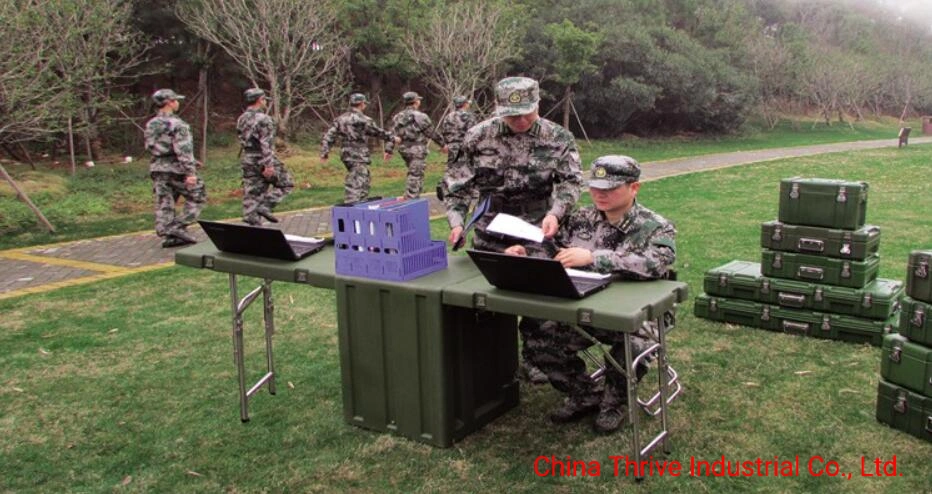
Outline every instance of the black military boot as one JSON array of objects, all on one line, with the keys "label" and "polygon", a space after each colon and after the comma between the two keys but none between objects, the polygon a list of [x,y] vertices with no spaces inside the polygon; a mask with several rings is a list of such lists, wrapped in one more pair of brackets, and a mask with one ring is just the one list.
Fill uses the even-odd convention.
[{"label": "black military boot", "polygon": [[244,217],[243,222],[249,225],[256,226],[261,226],[263,223],[261,218],[255,217],[250,217],[248,218]]},{"label": "black military boot", "polygon": [[185,245],[189,244],[182,239],[172,236],[168,236],[163,239],[162,246],[163,248],[167,248]]},{"label": "black military boot", "polygon": [[183,229],[179,229],[172,232],[169,236],[179,239],[185,243],[192,244],[197,243],[197,239],[192,235]]},{"label": "black military boot", "polygon": [[256,213],[272,223],[279,223],[280,220],[272,214],[270,210],[266,208],[257,208]]},{"label": "black military boot", "polygon": [[601,407],[597,416],[593,424],[593,429],[597,432],[603,434],[609,434],[614,432],[619,429],[626,419],[628,412],[627,404],[623,404],[618,407]]},{"label": "black military boot", "polygon": [[597,411],[600,403],[599,396],[584,399],[567,397],[559,408],[550,413],[550,419],[553,423],[560,424],[576,421]]}]

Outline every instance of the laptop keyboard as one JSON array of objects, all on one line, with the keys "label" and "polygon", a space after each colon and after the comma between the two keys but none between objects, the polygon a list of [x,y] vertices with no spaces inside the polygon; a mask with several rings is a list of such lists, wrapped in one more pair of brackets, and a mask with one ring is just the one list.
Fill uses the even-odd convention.
[{"label": "laptop keyboard", "polygon": [[313,250],[321,244],[314,242],[289,241],[289,244],[297,255],[300,255],[309,251]]}]

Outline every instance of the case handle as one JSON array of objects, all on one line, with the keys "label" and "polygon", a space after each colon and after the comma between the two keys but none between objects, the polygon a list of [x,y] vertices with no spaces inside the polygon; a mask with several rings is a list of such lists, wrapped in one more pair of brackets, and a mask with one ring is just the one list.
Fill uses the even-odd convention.
[{"label": "case handle", "polygon": [[797,276],[800,278],[822,280],[824,276],[824,270],[823,268],[807,266],[800,266],[798,269]]},{"label": "case handle", "polygon": [[797,245],[797,249],[801,251],[822,253],[824,250],[824,241],[816,239],[808,238],[799,238]]},{"label": "case handle", "polygon": [[782,325],[784,332],[796,332],[804,334],[808,333],[810,325],[807,323],[802,323],[784,320],[782,321]]},{"label": "case handle", "polygon": [[806,295],[802,294],[795,294],[782,292],[778,292],[778,303],[783,306],[787,306],[792,307],[801,308],[805,306],[806,299]]}]

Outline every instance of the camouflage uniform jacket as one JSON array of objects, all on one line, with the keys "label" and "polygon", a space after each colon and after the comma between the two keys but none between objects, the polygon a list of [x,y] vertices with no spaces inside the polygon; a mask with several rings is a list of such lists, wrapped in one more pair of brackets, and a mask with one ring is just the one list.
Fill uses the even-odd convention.
[{"label": "camouflage uniform jacket", "polygon": [[448,147],[451,152],[456,152],[464,139],[468,130],[477,123],[477,117],[475,113],[463,110],[456,110],[447,115],[441,123],[440,131],[444,144]]},{"label": "camouflage uniform jacket", "polygon": [[[325,159],[338,138],[342,141],[343,154],[357,154],[360,160],[368,161],[369,157],[368,138],[374,136],[390,142],[393,138],[393,134],[378,127],[372,119],[361,112],[356,110],[350,110],[337,117],[332,125],[326,132],[322,138],[320,156]],[[352,153],[346,153],[351,149]]]},{"label": "camouflage uniform jacket", "polygon": [[[433,124],[429,116],[413,108],[407,108],[393,116],[392,133],[400,137],[402,141],[399,145],[399,149],[402,153],[427,154],[428,139],[434,140],[438,145],[443,145],[442,139],[433,129]],[[394,149],[394,142],[389,142],[386,147],[386,152],[392,153]]]},{"label": "camouflage uniform jacket", "polygon": [[627,279],[656,279],[664,277],[675,262],[675,241],[676,231],[674,225],[661,216],[635,202],[618,225],[613,225],[605,218],[604,214],[593,207],[583,208],[568,216],[561,225],[555,241],[559,247],[581,247],[591,251],[594,259],[591,269],[604,273],[614,272]]},{"label": "camouflage uniform jacket", "polygon": [[236,127],[239,141],[242,147],[244,157],[258,157],[258,166],[274,166],[274,141],[276,130],[276,126],[273,119],[267,113],[254,109],[248,109],[238,118]]},{"label": "camouflage uniform jacket", "polygon": [[527,132],[516,134],[509,129],[502,118],[493,117],[469,129],[463,143],[466,165],[449,171],[446,179],[450,193],[444,198],[450,227],[462,226],[475,191],[490,196],[496,209],[500,203],[516,208],[532,208],[536,203],[546,206],[535,221],[539,221],[547,214],[553,214],[559,220],[572,209],[579,197],[582,181],[579,155],[573,135],[561,126],[543,118],[538,119]]},{"label": "camouflage uniform jacket", "polygon": [[159,113],[147,122],[144,133],[145,147],[152,155],[149,168],[150,172],[165,172],[196,176],[197,162],[193,155],[193,140],[189,125],[172,113],[157,112]]}]

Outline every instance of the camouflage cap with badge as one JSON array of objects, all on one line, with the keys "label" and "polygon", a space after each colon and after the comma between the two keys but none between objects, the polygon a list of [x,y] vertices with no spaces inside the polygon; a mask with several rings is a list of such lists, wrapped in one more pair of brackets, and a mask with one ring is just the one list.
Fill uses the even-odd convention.
[{"label": "camouflage cap with badge", "polygon": [[171,101],[182,100],[186,98],[184,96],[176,93],[171,89],[160,89],[152,94],[152,99],[154,103],[160,107]]},{"label": "camouflage cap with badge", "polygon": [[349,101],[351,105],[356,105],[362,103],[367,103],[368,101],[367,97],[361,93],[354,93],[349,96]]},{"label": "camouflage cap with badge", "polygon": [[539,86],[536,80],[524,77],[509,77],[498,82],[495,89],[496,99],[496,116],[513,116],[530,114],[537,110],[540,98],[539,93]]},{"label": "camouflage cap with badge", "polygon": [[264,97],[268,100],[272,99],[267,96],[265,91],[259,88],[250,88],[244,91],[244,99],[247,104],[251,104],[257,102],[260,98]]},{"label": "camouflage cap with badge", "polygon": [[625,183],[638,182],[641,170],[637,161],[630,157],[621,155],[610,155],[600,157],[594,160],[591,166],[590,175],[588,182],[588,187],[605,190],[610,190],[618,187]]},{"label": "camouflage cap with badge", "polygon": [[411,91],[403,93],[403,99],[405,104],[409,104],[413,103],[418,100],[422,100],[423,99],[418,93]]}]

